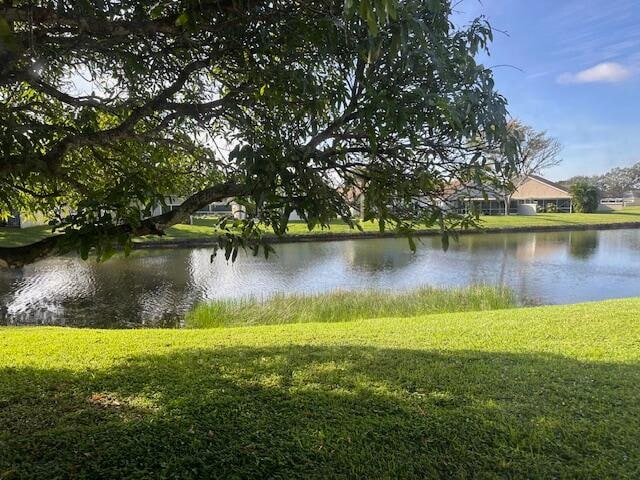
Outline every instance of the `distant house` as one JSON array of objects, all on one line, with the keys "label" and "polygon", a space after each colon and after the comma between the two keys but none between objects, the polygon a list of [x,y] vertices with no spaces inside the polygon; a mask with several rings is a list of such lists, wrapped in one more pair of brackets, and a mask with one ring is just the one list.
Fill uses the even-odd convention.
[{"label": "distant house", "polygon": [[[193,213],[193,216],[217,216],[228,215],[237,218],[244,218],[245,214],[244,207],[234,202],[233,199],[228,199],[222,202],[215,202],[204,207]],[[12,212],[12,215],[4,221],[0,220],[0,228],[25,228],[38,225],[47,225],[47,220],[44,215],[30,216],[25,215],[18,212]],[[151,217],[177,208],[185,199],[185,197],[171,196],[167,196],[165,200],[166,205],[159,204],[151,210]]]},{"label": "distant house", "polygon": [[11,216],[4,220],[0,220],[0,228],[25,228],[40,225],[47,225],[47,220],[43,215],[33,216],[29,216],[22,214],[19,212],[13,211],[15,212],[11,212]]},{"label": "distant house", "polygon": [[[509,214],[534,214],[538,212],[554,211],[570,213],[572,209],[571,195],[568,190],[557,184],[536,175],[529,175],[518,187],[516,191],[510,196],[509,209]],[[483,215],[503,215],[505,211],[505,200],[506,192],[488,190],[485,197],[480,189],[476,187],[464,186],[459,184],[453,186],[445,203],[447,207],[453,209],[459,213],[467,213],[471,211],[476,211]]]},{"label": "distant house", "polygon": [[21,228],[21,219],[20,214],[16,212],[12,212],[10,216],[8,218],[0,220],[0,227],[15,228]]},{"label": "distant house", "polygon": [[[205,206],[193,213],[194,216],[216,216],[229,215],[238,218],[244,218],[245,214],[244,207],[238,204],[230,198],[220,202],[215,202]],[[164,198],[166,206],[159,204],[152,210],[151,215],[154,216],[173,210],[180,206],[185,201],[186,197],[173,196],[169,196]]]},{"label": "distant house", "polygon": [[633,189],[626,192],[621,196],[617,197],[605,197],[601,198],[598,208],[598,211],[604,212],[618,210],[622,209],[629,206],[640,206],[640,190]]},{"label": "distant house", "polygon": [[625,206],[640,206],[640,190],[634,189],[624,193],[623,197],[623,202]]}]

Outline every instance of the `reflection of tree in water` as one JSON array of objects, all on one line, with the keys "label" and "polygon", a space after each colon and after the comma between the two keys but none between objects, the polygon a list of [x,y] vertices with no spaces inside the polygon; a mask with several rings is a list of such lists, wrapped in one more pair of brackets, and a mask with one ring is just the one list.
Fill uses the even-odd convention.
[{"label": "reflection of tree in water", "polygon": [[[396,238],[394,239],[378,239],[358,240],[345,242],[344,255],[345,262],[352,268],[372,273],[384,272],[393,269],[400,269],[410,264],[415,258],[411,252],[406,238]],[[434,248],[431,242],[432,238],[421,239],[424,243],[417,242],[417,249],[423,248],[428,249]]]},{"label": "reflection of tree in water", "polygon": [[528,232],[526,233],[511,233],[481,234],[461,235],[459,243],[461,248],[473,253],[477,252],[506,251],[517,253],[517,257],[526,257],[528,251],[533,255],[548,255],[560,252],[569,244],[571,232]]},{"label": "reflection of tree in water", "polygon": [[167,251],[157,251],[137,252],[132,257],[96,265],[94,273],[97,290],[93,303],[94,312],[96,303],[105,302],[105,307],[112,310],[100,319],[107,325],[117,323],[121,326],[130,325],[151,324],[157,326],[173,326],[182,312],[186,295],[193,291],[189,269],[189,250],[171,250]]},{"label": "reflection of tree in water", "polygon": [[193,287],[198,290],[202,299],[249,297],[263,298],[275,293],[288,293],[310,291],[320,287],[321,283],[339,277],[344,264],[342,257],[344,242],[309,242],[304,243],[274,244],[275,252],[266,259],[261,255],[255,256],[248,252],[241,252],[235,264],[225,260],[223,253],[219,253],[211,263],[212,249],[193,250],[190,257],[190,271]]},{"label": "reflection of tree in water", "polygon": [[579,232],[571,232],[570,237],[570,245],[569,252],[572,257],[580,259],[587,259],[593,256],[596,252],[598,248],[599,240],[597,231],[581,231]]},{"label": "reflection of tree in water", "polygon": [[529,234],[470,234],[470,235],[460,235],[458,242],[451,242],[451,248],[469,251],[469,252],[514,251],[529,239]]}]

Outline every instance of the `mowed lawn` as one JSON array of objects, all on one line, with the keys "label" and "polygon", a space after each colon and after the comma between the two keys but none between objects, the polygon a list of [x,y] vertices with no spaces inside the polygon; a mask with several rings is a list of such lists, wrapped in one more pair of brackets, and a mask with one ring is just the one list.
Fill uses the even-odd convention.
[{"label": "mowed lawn", "polygon": [[[586,214],[576,213],[542,213],[535,216],[520,216],[516,215],[502,216],[483,216],[479,218],[482,228],[510,229],[515,228],[546,227],[550,228],[559,227],[590,225],[602,225],[640,222],[640,207],[630,207],[624,210],[615,212]],[[183,239],[195,239],[214,234],[214,219],[195,219],[194,225],[177,225],[167,231],[167,236],[161,237],[149,238],[149,241],[173,241]],[[314,234],[359,234],[359,230],[351,228],[341,220],[335,220],[328,229],[317,227],[310,231],[304,222],[290,222],[287,234],[294,236]],[[379,232],[378,222],[362,222],[361,227],[364,232]]]},{"label": "mowed lawn", "polygon": [[40,226],[29,227],[21,229],[15,228],[0,227],[0,247],[13,247],[28,244],[42,239],[51,234],[51,228],[47,225]]},{"label": "mowed lawn", "polygon": [[55,328],[0,328],[0,478],[578,478],[640,479],[640,298],[576,305],[379,319],[340,323],[315,323],[223,329],[110,331]]},{"label": "mowed lawn", "polygon": [[[640,222],[640,207],[630,207],[621,211],[606,213],[583,214],[575,213],[571,214],[563,213],[542,213],[535,216],[520,216],[516,215],[502,216],[484,216],[480,218],[482,227],[502,229],[541,227],[551,228],[562,226],[602,225]],[[216,233],[215,225],[217,220],[210,218],[194,218],[194,225],[180,224],[168,229],[163,237],[152,236],[135,239],[139,243],[175,242],[212,239]],[[49,226],[37,226],[23,229],[16,229],[0,228],[0,246],[16,246],[30,243],[45,237],[51,233]],[[344,234],[357,235],[360,231],[356,229],[352,229],[342,221],[336,220],[327,228],[317,227],[310,231],[304,222],[290,222],[287,235],[293,236],[330,234],[337,235]],[[361,227],[364,232],[379,232],[378,222],[362,222]]]}]

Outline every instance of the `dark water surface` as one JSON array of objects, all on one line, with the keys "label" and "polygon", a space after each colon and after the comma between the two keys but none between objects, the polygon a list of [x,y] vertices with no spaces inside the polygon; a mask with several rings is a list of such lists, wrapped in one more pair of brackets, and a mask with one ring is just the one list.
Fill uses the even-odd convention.
[{"label": "dark water surface", "polygon": [[268,258],[240,255],[235,264],[228,264],[219,256],[210,264],[212,249],[139,250],[127,258],[115,258],[105,263],[86,262],[74,257],[51,258],[18,270],[0,270],[0,324],[9,325],[31,324],[113,327],[178,326],[183,315],[196,302],[205,299],[251,296],[266,297],[277,292],[319,292],[337,289],[405,289],[421,285],[458,286],[481,283],[507,285],[514,290],[522,302],[541,304],[568,303],[640,295],[640,230],[597,231],[465,235],[443,252],[438,238],[423,238],[415,254],[411,253],[405,239],[377,239],[276,245],[277,256]]}]

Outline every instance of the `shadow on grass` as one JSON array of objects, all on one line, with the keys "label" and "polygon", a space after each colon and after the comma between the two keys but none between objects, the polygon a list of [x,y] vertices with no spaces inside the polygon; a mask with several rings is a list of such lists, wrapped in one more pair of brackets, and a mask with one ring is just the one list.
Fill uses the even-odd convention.
[{"label": "shadow on grass", "polygon": [[172,354],[131,358],[125,363],[110,370],[88,370],[83,373],[22,368],[0,370],[0,476],[23,478],[327,478],[480,478],[493,477],[540,478],[637,478],[640,473],[640,416],[639,365],[584,363],[558,356],[464,351],[451,352],[343,347],[292,346],[280,348],[230,348],[180,351]]}]

